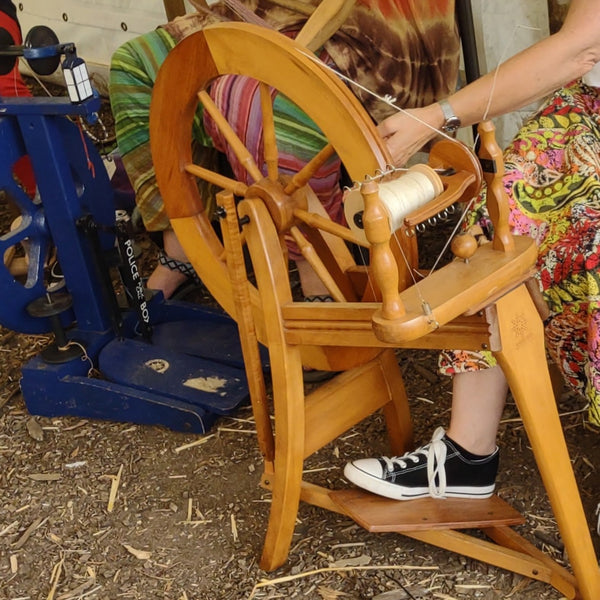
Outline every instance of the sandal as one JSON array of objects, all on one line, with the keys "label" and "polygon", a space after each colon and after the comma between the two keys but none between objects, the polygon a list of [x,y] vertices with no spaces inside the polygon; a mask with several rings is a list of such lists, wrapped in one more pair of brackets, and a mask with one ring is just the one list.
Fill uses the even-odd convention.
[{"label": "sandal", "polygon": [[169,296],[168,300],[173,300],[196,301],[201,291],[203,298],[208,291],[190,263],[178,260],[169,256],[161,249],[158,254],[158,264],[170,270],[183,274],[186,278],[183,282],[179,284]]},{"label": "sandal", "polygon": [[158,254],[158,263],[172,271],[177,271],[183,274],[197,284],[200,284],[201,282],[191,263],[182,261],[168,256],[161,250]]}]

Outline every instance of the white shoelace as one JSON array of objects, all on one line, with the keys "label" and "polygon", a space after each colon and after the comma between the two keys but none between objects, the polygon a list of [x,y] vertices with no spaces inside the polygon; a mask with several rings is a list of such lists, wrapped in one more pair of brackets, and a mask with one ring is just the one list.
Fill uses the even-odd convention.
[{"label": "white shoelace", "polygon": [[[381,457],[389,471],[393,471],[395,463],[403,469],[407,468],[410,460],[414,465],[420,462],[419,455],[427,456],[427,473],[430,495],[435,498],[440,498],[444,496],[446,491],[446,481],[445,464],[447,453],[447,447],[445,443],[442,439],[445,433],[443,427],[438,427],[433,434],[432,439],[430,443],[412,452],[408,452],[399,457]],[[438,478],[438,482],[436,485],[436,478]]]}]

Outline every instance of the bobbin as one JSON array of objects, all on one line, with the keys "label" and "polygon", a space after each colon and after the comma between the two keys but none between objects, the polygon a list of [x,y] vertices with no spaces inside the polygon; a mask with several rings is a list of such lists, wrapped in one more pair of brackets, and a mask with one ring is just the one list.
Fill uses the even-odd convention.
[{"label": "bobbin", "polygon": [[[379,182],[379,195],[382,203],[388,213],[391,231],[396,231],[402,226],[404,218],[415,210],[423,206],[441,194],[444,188],[441,178],[430,166],[423,164],[416,164],[405,171],[403,175],[392,180]],[[367,243],[362,217],[364,210],[364,203],[361,193],[359,184],[350,189],[344,200],[344,214],[349,227],[357,237]]]}]

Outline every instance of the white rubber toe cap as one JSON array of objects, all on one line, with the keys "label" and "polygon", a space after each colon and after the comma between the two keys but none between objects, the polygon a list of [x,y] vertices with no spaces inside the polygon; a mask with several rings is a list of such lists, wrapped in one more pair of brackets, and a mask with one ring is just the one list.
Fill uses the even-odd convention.
[{"label": "white rubber toe cap", "polygon": [[373,458],[364,458],[347,463],[344,470],[344,475],[348,480],[357,485],[360,485],[359,481],[362,482],[367,478],[373,477],[380,480],[383,476],[383,470],[380,460]]}]

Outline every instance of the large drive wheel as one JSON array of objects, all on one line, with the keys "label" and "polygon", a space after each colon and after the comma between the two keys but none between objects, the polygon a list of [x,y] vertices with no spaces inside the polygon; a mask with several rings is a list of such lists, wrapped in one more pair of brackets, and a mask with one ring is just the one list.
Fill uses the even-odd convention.
[{"label": "large drive wheel", "polygon": [[[196,176],[233,191],[236,197],[267,196],[275,222],[281,221],[282,203],[294,203],[291,197],[332,154],[337,154],[352,181],[360,181],[390,164],[390,157],[371,119],[347,87],[300,45],[278,33],[249,24],[229,23],[212,26],[190,36],[173,49],[161,69],[155,85],[151,113],[151,144],[157,179],[173,227],[195,269],[212,294],[225,310],[234,315],[231,284],[228,277],[223,247],[211,224],[198,190]],[[211,102],[208,91],[212,82],[223,75],[243,75],[260,81],[264,144],[265,165],[258,165],[222,115]],[[279,174],[275,122],[272,115],[272,90],[287,98],[312,119],[328,143],[301,172],[299,180],[291,184]],[[234,148],[239,161],[244,164],[256,187],[195,166],[192,157],[192,124],[199,100],[211,115],[225,138]],[[293,219],[277,225],[282,238],[292,224]]]}]

